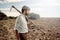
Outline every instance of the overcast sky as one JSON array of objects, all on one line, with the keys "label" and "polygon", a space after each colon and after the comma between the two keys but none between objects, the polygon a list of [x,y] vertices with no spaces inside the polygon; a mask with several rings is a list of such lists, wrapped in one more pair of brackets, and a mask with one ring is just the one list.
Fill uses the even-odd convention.
[{"label": "overcast sky", "polygon": [[7,14],[5,15],[11,16],[9,15],[14,16],[18,16],[20,14],[14,9],[13,8],[11,12],[9,12],[12,5],[15,5],[17,9],[19,9],[21,11],[22,6],[25,5],[29,6],[31,10],[31,12],[33,12],[40,15],[42,17],[60,17],[60,0],[0,0],[0,10],[3,10],[1,11]]}]

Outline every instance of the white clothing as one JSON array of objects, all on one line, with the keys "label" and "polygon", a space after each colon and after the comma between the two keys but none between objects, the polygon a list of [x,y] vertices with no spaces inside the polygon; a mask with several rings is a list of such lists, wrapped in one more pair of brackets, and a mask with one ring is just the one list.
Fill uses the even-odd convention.
[{"label": "white clothing", "polygon": [[25,18],[25,15],[22,14],[17,17],[15,25],[14,30],[18,30],[18,33],[27,33],[28,31],[27,22]]}]

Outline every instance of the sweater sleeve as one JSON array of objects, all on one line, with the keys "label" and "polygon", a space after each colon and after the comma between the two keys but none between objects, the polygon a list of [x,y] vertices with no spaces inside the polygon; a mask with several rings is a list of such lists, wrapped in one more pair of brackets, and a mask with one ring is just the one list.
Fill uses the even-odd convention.
[{"label": "sweater sleeve", "polygon": [[19,22],[19,16],[18,16],[15,23],[14,28],[14,30],[18,30],[17,29]]}]

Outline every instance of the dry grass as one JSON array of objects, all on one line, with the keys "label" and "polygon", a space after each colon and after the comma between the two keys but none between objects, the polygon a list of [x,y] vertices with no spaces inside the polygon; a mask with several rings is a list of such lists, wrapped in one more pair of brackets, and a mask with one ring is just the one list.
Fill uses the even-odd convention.
[{"label": "dry grass", "polygon": [[[28,28],[29,26],[29,31],[27,35],[27,39],[30,40],[60,40],[60,19],[58,18],[41,18],[38,20],[30,20],[36,25],[34,25],[30,22],[29,21]],[[1,20],[0,23],[0,40],[16,40],[15,32],[14,32],[13,28],[15,23],[15,19],[10,19],[6,20]]]}]

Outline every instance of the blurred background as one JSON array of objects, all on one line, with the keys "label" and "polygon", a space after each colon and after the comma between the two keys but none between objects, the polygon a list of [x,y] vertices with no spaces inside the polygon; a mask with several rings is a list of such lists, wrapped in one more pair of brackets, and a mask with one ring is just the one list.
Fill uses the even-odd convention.
[{"label": "blurred background", "polygon": [[19,14],[15,9],[11,9],[13,10],[9,13],[11,6],[13,5],[18,9],[21,11],[22,6],[25,5],[29,6],[31,10],[30,12],[32,12],[40,15],[40,17],[60,17],[60,0],[0,0],[0,11],[4,12],[7,16],[18,16]]},{"label": "blurred background", "polygon": [[[28,21],[28,25],[29,31],[27,35],[27,40],[60,40],[60,0],[0,0],[0,40],[18,40],[16,38],[16,34],[14,30],[13,30],[17,16],[18,16],[21,14],[18,12],[13,8],[12,7],[13,4],[20,12],[22,8],[25,4],[26,5],[29,6],[31,10],[30,11],[31,14],[30,15],[29,14],[30,18],[30,21]],[[35,21],[35,18],[37,18],[36,19]],[[34,19],[34,20],[31,20],[32,19]]]}]

